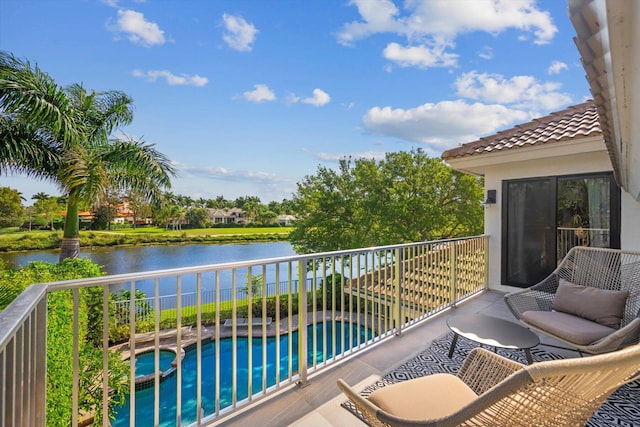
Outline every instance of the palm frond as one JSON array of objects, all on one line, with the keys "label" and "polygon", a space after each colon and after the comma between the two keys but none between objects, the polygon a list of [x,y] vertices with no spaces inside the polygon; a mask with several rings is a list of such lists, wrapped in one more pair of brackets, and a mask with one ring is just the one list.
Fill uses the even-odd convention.
[{"label": "palm frond", "polygon": [[55,179],[56,173],[61,163],[59,142],[49,134],[33,127],[14,116],[0,114],[0,173],[13,172],[22,173],[32,177],[44,179]]},{"label": "palm frond", "polygon": [[35,127],[45,127],[50,128],[53,134],[58,135],[65,142],[70,142],[77,137],[75,121],[72,108],[64,91],[51,77],[36,66],[32,66],[28,61],[22,61],[11,54],[3,51],[0,54],[0,107],[5,114],[15,114],[21,117],[23,121]]},{"label": "palm frond", "polygon": [[136,190],[150,200],[160,200],[163,190],[171,187],[171,177],[176,176],[176,172],[172,163],[166,156],[155,149],[153,144],[147,144],[140,140],[130,139],[126,140],[114,140],[108,145],[100,156],[104,161],[112,181],[120,188],[124,190]]}]

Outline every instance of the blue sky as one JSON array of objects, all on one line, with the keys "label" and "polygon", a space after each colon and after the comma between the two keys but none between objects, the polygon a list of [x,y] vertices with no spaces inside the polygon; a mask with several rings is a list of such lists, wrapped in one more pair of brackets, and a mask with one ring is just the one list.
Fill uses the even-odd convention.
[{"label": "blue sky", "polygon": [[[292,197],[298,181],[316,173],[318,165],[335,166],[338,159],[347,156],[381,159],[384,153],[422,147],[430,156],[441,156],[441,151],[583,101],[590,97],[564,1],[470,0],[217,0],[1,0],[0,5],[0,49],[37,64],[63,86],[78,82],[95,91],[122,90],[135,100],[134,122],[120,131],[150,143],[174,161],[180,176],[173,180],[173,193],[199,198],[258,196],[264,202]],[[37,191],[59,194],[55,186],[23,177],[2,175],[0,185],[19,189],[28,200]]]}]

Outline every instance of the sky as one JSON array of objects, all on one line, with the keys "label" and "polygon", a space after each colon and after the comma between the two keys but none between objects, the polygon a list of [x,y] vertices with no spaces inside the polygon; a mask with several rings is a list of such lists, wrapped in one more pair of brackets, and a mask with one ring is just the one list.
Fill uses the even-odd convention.
[{"label": "sky", "polygon": [[[316,174],[319,166],[336,167],[342,157],[382,159],[386,153],[420,148],[435,158],[445,150],[581,102],[591,97],[573,38],[576,34],[568,18],[566,2],[557,0],[182,0],[1,0],[0,5],[0,49],[37,65],[62,86],[81,82],[88,91],[123,91],[134,99],[134,122],[117,131],[149,143],[172,160],[179,176],[172,180],[172,193],[199,198],[258,196],[263,203],[291,199],[303,177]],[[60,195],[55,185],[22,176],[1,175],[0,185],[17,189],[28,201],[37,192]]]}]

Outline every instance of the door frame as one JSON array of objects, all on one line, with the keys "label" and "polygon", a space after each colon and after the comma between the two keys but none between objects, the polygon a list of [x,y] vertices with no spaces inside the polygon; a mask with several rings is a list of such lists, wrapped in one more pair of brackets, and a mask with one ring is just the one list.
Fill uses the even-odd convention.
[{"label": "door frame", "polygon": [[[609,171],[577,174],[543,176],[504,180],[502,182],[501,225],[501,283],[506,286],[523,287],[527,287],[534,284],[521,284],[509,282],[507,276],[507,269],[509,252],[508,241],[508,190],[509,183],[530,181],[547,179],[551,181],[553,202],[554,222],[551,226],[555,231],[555,235],[557,236],[558,209],[557,204],[557,193],[558,179],[572,179],[596,177],[608,177],[610,185],[610,248],[620,249],[621,219],[621,191],[615,180],[613,173]],[[553,259],[557,259],[557,245],[553,245]]]}]

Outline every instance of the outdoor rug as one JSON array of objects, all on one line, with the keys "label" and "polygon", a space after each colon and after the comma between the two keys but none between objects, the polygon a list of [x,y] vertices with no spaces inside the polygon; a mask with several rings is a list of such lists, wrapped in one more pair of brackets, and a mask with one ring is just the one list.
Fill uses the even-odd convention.
[{"label": "outdoor rug", "polygon": [[[384,376],[378,381],[364,389],[360,394],[366,397],[375,390],[387,385],[435,373],[448,373],[455,374],[470,350],[479,345],[460,336],[452,359],[447,358],[453,333],[449,333],[437,339],[426,349]],[[591,427],[612,426],[640,427],[640,379],[622,387],[611,396],[600,408],[590,420],[587,426]],[[544,347],[539,346],[531,350],[534,361],[540,361],[562,359],[559,355],[546,351]],[[526,360],[523,351],[498,349],[498,354],[520,362],[526,365]],[[364,421],[362,416],[350,401],[344,401],[342,406],[359,418]]]}]

